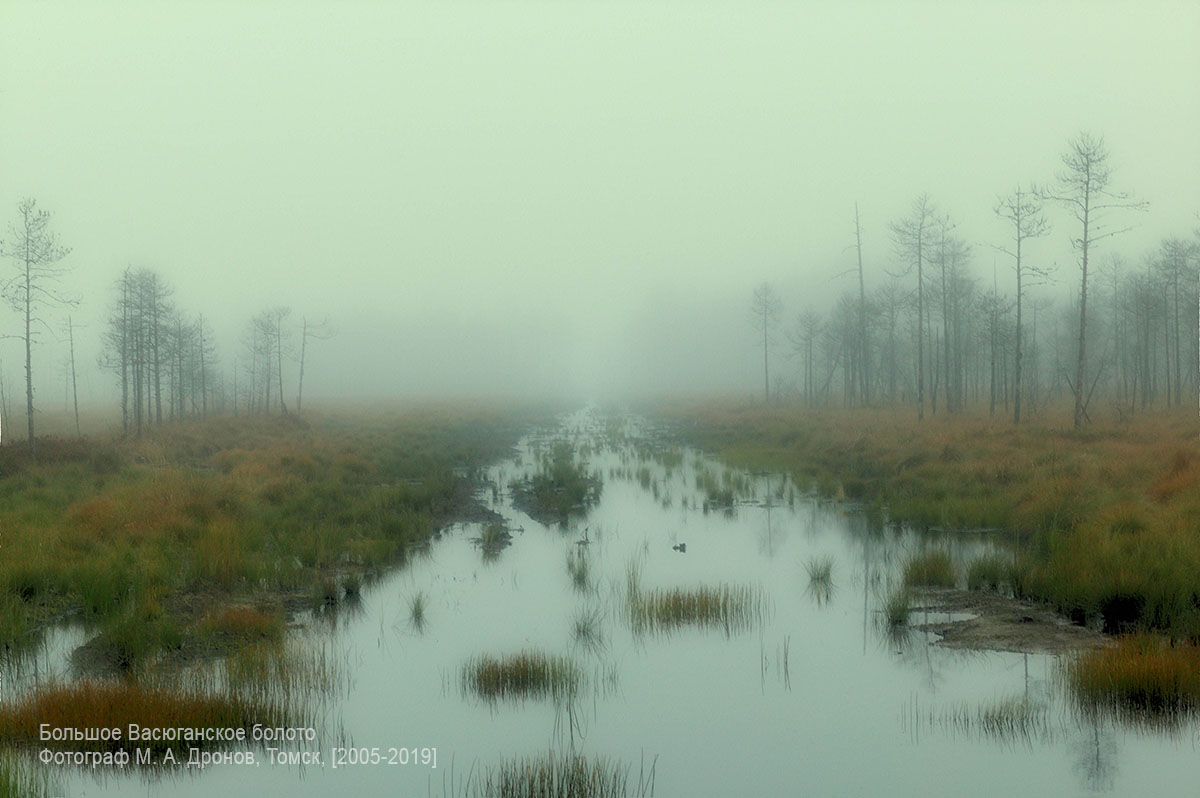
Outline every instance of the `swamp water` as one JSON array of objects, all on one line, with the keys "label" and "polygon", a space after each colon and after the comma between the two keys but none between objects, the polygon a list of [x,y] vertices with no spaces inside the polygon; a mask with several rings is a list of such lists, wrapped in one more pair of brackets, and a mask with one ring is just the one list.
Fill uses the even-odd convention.
[{"label": "swamp water", "polygon": [[[316,616],[291,644],[318,648],[338,676],[315,712],[320,741],[292,749],[321,751],[322,765],[271,765],[263,748],[254,748],[259,764],[143,772],[55,771],[49,795],[462,796],[479,794],[482,775],[506,761],[558,752],[603,759],[622,774],[628,793],[680,796],[1194,795],[1200,738],[1192,724],[1167,733],[1126,727],[1109,719],[1081,717],[1064,697],[1055,656],[963,651],[940,647],[930,632],[888,629],[881,610],[906,558],[933,545],[950,549],[958,569],[993,545],[977,536],[951,536],[932,542],[913,532],[879,527],[851,508],[812,499],[778,475],[748,476],[690,450],[662,450],[634,420],[615,425],[585,411],[569,417],[560,429],[524,439],[516,458],[490,468],[484,501],[504,519],[513,540],[504,547],[480,547],[494,531],[476,523],[449,528],[407,566],[364,586],[357,602]],[[604,481],[597,503],[561,524],[543,525],[513,506],[511,487],[530,475],[561,441],[570,441],[580,462]],[[544,653],[573,663],[574,685],[549,696],[483,698],[464,675],[467,664],[524,652]],[[705,624],[651,615],[647,598],[704,587],[733,608]],[[55,631],[45,654],[9,674],[9,685],[65,671],[61,652],[80,642],[78,632]],[[330,766],[333,747],[364,749],[368,763]],[[909,623],[947,620],[950,615],[917,610]],[[819,576],[821,562],[831,563],[827,582]]]}]

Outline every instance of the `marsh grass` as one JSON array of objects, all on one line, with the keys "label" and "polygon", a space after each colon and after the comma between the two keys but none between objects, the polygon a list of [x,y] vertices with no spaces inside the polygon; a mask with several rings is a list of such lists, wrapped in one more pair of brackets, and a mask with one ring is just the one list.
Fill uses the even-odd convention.
[{"label": "marsh grass", "polygon": [[666,633],[685,627],[716,628],[729,635],[747,630],[762,622],[768,609],[765,596],[761,588],[754,586],[719,584],[688,589],[678,588],[643,589],[639,584],[626,595],[626,613],[631,628],[636,635],[649,632]]},{"label": "marsh grass", "polygon": [[825,556],[810,558],[805,564],[805,568],[811,583],[815,583],[825,585],[832,585],[832,580],[833,558],[827,555]]},{"label": "marsh grass", "polygon": [[648,768],[643,764],[635,780],[631,781],[632,766],[607,757],[588,758],[565,753],[549,752],[539,756],[514,759],[484,770],[479,779],[465,794],[485,798],[618,798],[653,795],[654,789],[656,762],[652,762]]},{"label": "marsh grass", "polygon": [[567,552],[566,567],[572,585],[575,590],[586,593],[591,589],[592,583],[590,572],[590,561],[584,546],[574,546],[572,550]]},{"label": "marsh grass", "polygon": [[607,647],[603,629],[604,611],[598,607],[590,607],[578,610],[573,616],[571,630],[572,638],[575,644],[594,654],[602,653]]},{"label": "marsh grass", "polygon": [[973,735],[1002,741],[1047,742],[1055,736],[1048,705],[1031,701],[1022,696],[1014,696],[974,706],[961,704],[937,713],[931,713],[931,725],[942,725],[968,736]]},{"label": "marsh grass", "polygon": [[559,701],[571,698],[578,692],[584,677],[582,670],[569,658],[527,650],[514,655],[499,657],[480,655],[470,659],[463,669],[462,684],[464,690],[490,702],[502,700],[522,700],[536,698],[548,698]]},{"label": "marsh grass", "polygon": [[33,763],[32,757],[23,756],[15,751],[10,751],[0,748],[0,798],[40,798],[67,794],[66,790],[54,782],[52,773],[45,767],[39,767]]},{"label": "marsh grass", "polygon": [[1047,601],[1072,618],[1100,619],[1108,631],[1157,630],[1179,639],[1200,639],[1200,538],[1194,532],[1200,513],[1200,457],[1195,454],[1195,414],[1186,411],[1146,412],[1126,421],[1097,417],[1086,430],[1070,430],[1061,422],[1070,411],[1024,420],[1020,426],[969,412],[917,424],[910,408],[821,410],[795,405],[747,407],[743,404],[708,402],[659,407],[659,413],[682,421],[689,442],[720,453],[732,464],[756,471],[785,471],[800,485],[816,483],[823,494],[833,496],[841,484],[847,496],[885,509],[888,519],[912,525],[1011,530],[1022,546],[1010,579],[1015,595]]},{"label": "marsh grass", "polygon": [[809,579],[806,590],[819,606],[825,604],[831,600],[833,588],[832,573],[834,559],[830,556],[825,556],[810,558],[804,565]]},{"label": "marsh grass", "polygon": [[978,557],[971,562],[967,571],[967,585],[969,590],[988,590],[999,591],[1004,585],[1014,586],[1016,582],[1012,557],[999,554],[986,554]]},{"label": "marsh grass", "polygon": [[284,622],[281,610],[266,611],[256,608],[238,605],[231,605],[209,612],[200,622],[198,633],[201,639],[209,639],[219,644],[225,642],[239,643],[273,641],[281,641],[284,631]]},{"label": "marsh grass", "polygon": [[586,511],[597,502],[602,490],[602,481],[599,476],[588,471],[584,463],[576,461],[574,445],[568,440],[556,440],[547,452],[541,453],[538,459],[538,470],[530,477],[512,486],[513,504],[541,521],[549,523],[563,523],[573,514]]},{"label": "marsh grass", "polygon": [[903,574],[904,584],[909,587],[954,587],[956,583],[953,561],[949,552],[943,549],[934,549],[929,551],[912,555],[905,563]]},{"label": "marsh grass", "polygon": [[1190,644],[1174,644],[1156,635],[1138,633],[1118,638],[1115,645],[1080,653],[1064,661],[1063,670],[1067,683],[1080,706],[1087,709],[1113,711],[1124,717],[1153,723],[1195,713],[1200,707],[1200,647]]},{"label": "marsh grass", "polygon": [[131,741],[125,735],[119,740],[68,741],[40,740],[40,724],[48,724],[52,728],[127,728],[131,724],[152,728],[245,729],[248,737],[254,724],[286,725],[288,715],[281,703],[251,699],[234,693],[216,695],[188,689],[169,690],[128,683],[81,682],[43,686],[20,699],[0,706],[0,738],[28,747],[49,747],[69,750],[132,751],[141,746],[160,752],[170,749],[177,753],[184,752],[189,746],[204,747],[206,743],[197,741]]},{"label": "marsh grass", "polygon": [[325,576],[318,579],[314,584],[312,590],[312,605],[318,609],[336,607],[342,598],[342,590],[336,579],[329,576]]},{"label": "marsh grass", "polygon": [[883,598],[882,605],[882,618],[888,628],[899,628],[907,625],[911,611],[912,601],[911,591],[907,585],[902,583],[891,587]]},{"label": "marsh grass", "polygon": [[[470,476],[481,463],[505,454],[525,425],[545,409],[449,406],[408,408],[402,412],[360,412],[353,416],[213,417],[154,426],[137,439],[95,438],[82,441],[44,441],[36,463],[16,447],[0,447],[0,515],[4,520],[0,573],[0,646],[14,647],[24,632],[80,610],[100,627],[105,656],[124,669],[165,654],[206,651],[214,627],[201,621],[225,605],[258,602],[264,594],[313,597],[318,607],[335,602],[328,575],[338,573],[347,596],[355,592],[359,572],[398,563],[470,502]],[[133,610],[158,602],[160,612]]]},{"label": "marsh grass", "polygon": [[512,544],[512,535],[502,523],[491,522],[483,525],[479,536],[473,539],[474,544],[484,553],[485,557],[494,558],[504,549]]},{"label": "marsh grass", "polygon": [[426,613],[427,601],[424,591],[418,591],[410,597],[408,602],[409,612],[409,622],[411,627],[419,633],[424,632],[427,621]]}]

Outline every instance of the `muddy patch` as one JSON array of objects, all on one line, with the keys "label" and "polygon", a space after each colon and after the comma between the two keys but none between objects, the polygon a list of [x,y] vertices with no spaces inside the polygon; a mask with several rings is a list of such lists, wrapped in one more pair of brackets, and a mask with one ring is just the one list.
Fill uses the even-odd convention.
[{"label": "muddy patch", "polygon": [[929,590],[921,592],[914,615],[924,610],[940,613],[964,614],[970,617],[919,624],[915,627],[940,635],[939,645],[955,648],[1023,653],[1056,653],[1106,645],[1111,639],[1097,630],[1073,624],[1067,619],[1044,607],[989,592],[953,590]]}]

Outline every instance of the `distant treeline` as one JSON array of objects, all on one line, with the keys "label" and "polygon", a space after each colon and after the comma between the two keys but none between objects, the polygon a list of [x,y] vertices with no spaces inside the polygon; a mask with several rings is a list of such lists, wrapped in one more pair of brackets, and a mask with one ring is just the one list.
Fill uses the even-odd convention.
[{"label": "distant treeline", "polygon": [[[756,288],[751,307],[764,351],[764,391],[768,397],[796,396],[813,405],[914,404],[920,419],[927,413],[956,413],[969,404],[1012,415],[1015,422],[1052,402],[1073,401],[1075,426],[1086,424],[1099,403],[1122,417],[1140,410],[1195,404],[1200,393],[1200,225],[1188,235],[1166,237],[1157,249],[1133,261],[1113,252],[1096,262],[1097,244],[1128,229],[1129,216],[1147,206],[1109,187],[1108,155],[1101,140],[1083,133],[1070,142],[1055,184],[1020,188],[998,199],[993,211],[1009,228],[1009,239],[993,246],[1016,276],[1016,291],[1001,292],[997,273],[980,275],[973,245],[954,233],[956,223],[925,194],[916,198],[909,213],[888,226],[901,267],[869,291],[856,208],[857,286],[822,313],[812,308],[799,311],[786,331],[788,353],[799,369],[771,371],[769,355],[775,342],[784,305],[768,283]],[[1068,236],[1078,256],[1077,269],[1053,269],[1030,243],[1051,233]],[[1069,304],[1029,290],[1053,278],[1078,285]],[[1043,208],[1052,203],[1067,210],[1067,219],[1054,231]]]}]

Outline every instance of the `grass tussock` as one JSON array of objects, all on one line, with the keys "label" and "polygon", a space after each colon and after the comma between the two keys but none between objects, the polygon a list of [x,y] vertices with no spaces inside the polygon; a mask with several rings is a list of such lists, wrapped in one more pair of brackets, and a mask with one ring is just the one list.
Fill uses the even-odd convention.
[{"label": "grass tussock", "polygon": [[540,756],[513,759],[484,771],[474,790],[467,794],[495,798],[623,798],[627,796],[645,796],[654,794],[655,767],[653,762],[648,769],[643,765],[635,780],[631,781],[632,767],[606,757],[590,758],[568,754],[551,752]]},{"label": "grass tussock", "polygon": [[427,600],[423,591],[418,591],[411,596],[408,603],[409,609],[409,622],[411,627],[419,633],[424,631],[427,623]]},{"label": "grass tussock", "polygon": [[1173,645],[1158,636],[1143,634],[1134,634],[1119,638],[1113,646],[1081,653],[1068,660],[1064,666],[1067,682],[1081,705],[1090,708],[1111,709],[1123,715],[1148,719],[1194,713],[1200,706],[1200,647],[1188,644]]},{"label": "grass tussock", "polygon": [[832,586],[833,557],[827,555],[809,559],[804,566],[809,578],[810,583],[825,586]]},{"label": "grass tussock", "polygon": [[936,587],[953,588],[956,583],[953,561],[948,551],[941,549],[936,549],[913,555],[905,562],[903,573],[904,585],[911,587]]},{"label": "grass tussock", "polygon": [[16,701],[0,706],[0,737],[22,746],[35,747],[58,747],[66,750],[131,751],[138,747],[149,747],[159,752],[170,749],[178,753],[190,746],[204,747],[205,742],[157,741],[130,741],[124,733],[121,740],[67,741],[41,741],[39,729],[41,723],[54,728],[127,728],[131,724],[152,728],[245,729],[248,737],[254,724],[286,725],[287,717],[282,707],[232,694],[216,695],[193,690],[169,690],[126,683],[107,683],[83,681],[72,684],[45,686]]},{"label": "grass tussock", "polygon": [[626,594],[626,610],[629,623],[635,633],[656,632],[668,632],[687,626],[720,629],[727,635],[745,631],[761,621],[766,611],[766,601],[762,590],[756,587],[721,584],[716,586],[703,586],[689,589],[675,588],[644,589],[638,586]]},{"label": "grass tussock", "polygon": [[911,612],[912,602],[912,593],[907,584],[900,584],[890,589],[883,599],[881,611],[883,620],[886,626],[890,628],[897,628],[906,626]]},{"label": "grass tussock", "polygon": [[463,689],[487,701],[539,698],[550,698],[556,701],[568,698],[576,694],[583,681],[583,671],[569,658],[527,650],[514,655],[499,657],[480,655],[470,660],[463,669],[462,680]]}]

